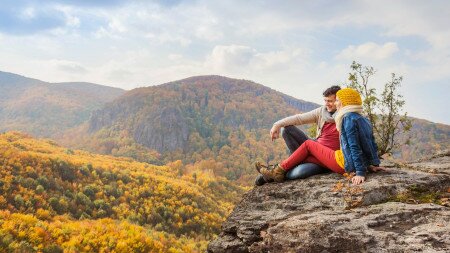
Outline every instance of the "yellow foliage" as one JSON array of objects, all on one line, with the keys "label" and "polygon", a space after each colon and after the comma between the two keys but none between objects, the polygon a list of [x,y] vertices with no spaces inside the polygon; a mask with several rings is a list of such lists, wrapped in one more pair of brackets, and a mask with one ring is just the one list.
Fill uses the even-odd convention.
[{"label": "yellow foliage", "polygon": [[219,232],[221,224],[244,189],[233,185],[227,181],[214,176],[212,168],[220,165],[213,161],[206,161],[188,168],[192,173],[197,173],[197,181],[186,175],[180,177],[179,170],[185,170],[180,160],[162,167],[123,158],[93,154],[78,150],[67,152],[66,148],[56,145],[53,141],[37,140],[18,132],[8,132],[0,135],[0,167],[0,207],[8,210],[0,211],[0,237],[6,236],[12,240],[8,245],[13,248],[0,248],[0,252],[18,249],[21,241],[25,241],[37,251],[59,244],[66,252],[187,252],[205,251],[206,239],[212,237]]},{"label": "yellow foliage", "polygon": [[[66,252],[166,252],[204,252],[206,249],[207,240],[196,241],[185,237],[177,237],[164,232],[159,232],[144,228],[140,226],[132,224],[126,221],[115,221],[111,219],[102,219],[94,221],[68,221],[63,223],[42,221],[30,215],[18,214],[12,214],[6,211],[0,211],[0,236],[9,235],[10,242],[26,242],[31,245],[35,245],[34,249],[40,251],[55,245]],[[9,243],[8,245],[4,244],[0,244],[0,252],[19,250],[19,243]]]}]

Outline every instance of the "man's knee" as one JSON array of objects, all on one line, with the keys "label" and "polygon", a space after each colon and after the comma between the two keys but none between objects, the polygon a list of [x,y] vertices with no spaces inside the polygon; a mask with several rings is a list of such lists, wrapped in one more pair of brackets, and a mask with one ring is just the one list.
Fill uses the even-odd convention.
[{"label": "man's knee", "polygon": [[287,126],[283,128],[282,127],[281,134],[283,138],[285,138],[289,136],[292,136],[292,134],[294,131],[298,131],[300,130],[296,127],[292,125],[291,126]]},{"label": "man's knee", "polygon": [[317,143],[314,141],[309,139],[304,142],[304,143],[308,148],[312,146],[310,145],[314,145]]}]

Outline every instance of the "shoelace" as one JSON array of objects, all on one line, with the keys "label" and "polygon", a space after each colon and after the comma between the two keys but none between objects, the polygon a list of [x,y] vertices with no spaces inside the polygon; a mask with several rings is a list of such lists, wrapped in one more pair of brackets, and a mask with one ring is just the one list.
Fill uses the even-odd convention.
[{"label": "shoelace", "polygon": [[276,167],[276,163],[275,165],[271,164],[264,165],[259,162],[257,162],[257,166],[268,169],[268,170],[272,170]]}]

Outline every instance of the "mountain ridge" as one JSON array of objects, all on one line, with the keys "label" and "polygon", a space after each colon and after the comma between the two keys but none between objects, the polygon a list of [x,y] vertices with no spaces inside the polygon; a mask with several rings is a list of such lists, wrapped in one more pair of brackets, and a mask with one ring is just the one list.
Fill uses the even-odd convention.
[{"label": "mountain ridge", "polygon": [[80,124],[88,119],[92,110],[100,107],[107,102],[112,100],[125,92],[121,89],[89,83],[76,82],[58,83],[50,83],[35,79],[7,72],[0,72],[0,131],[17,130],[25,131],[36,136],[45,137],[51,137],[65,130]]},{"label": "mountain ridge", "polygon": [[[114,119],[114,115],[113,111],[117,109],[118,117],[129,117],[129,108],[121,109],[124,103],[129,103],[132,110],[141,110],[143,106],[156,107],[163,110],[168,114],[173,114],[174,117],[181,118],[180,106],[172,105],[167,101],[162,101],[157,97],[160,93],[165,92],[169,93],[170,99],[177,99],[177,103],[182,103],[189,99],[188,103],[182,105],[196,109],[202,110],[209,105],[211,99],[223,100],[222,108],[213,108],[225,111],[225,107],[230,103],[235,102],[234,106],[245,105],[245,103],[253,103],[252,101],[265,94],[271,93],[289,102],[288,105],[296,109],[302,109],[306,111],[317,108],[319,105],[294,98],[272,89],[248,80],[236,79],[214,75],[209,76],[196,76],[183,79],[154,86],[136,88],[130,91],[108,104],[106,108],[95,111],[89,121],[89,131],[93,132],[97,131],[106,125],[110,125]],[[255,124],[247,122],[231,117],[229,122],[221,117],[226,117],[223,112],[214,112],[213,121],[236,126],[240,122],[246,127],[255,127]],[[256,97],[245,97],[250,101],[243,101],[236,97],[234,101],[230,101],[230,94],[245,95],[251,94]],[[163,152],[163,148],[152,146],[150,147]],[[266,120],[265,127],[274,122]],[[164,117],[162,112],[157,118]],[[265,109],[270,107],[270,105],[266,105]],[[185,126],[180,126],[185,131]],[[275,101],[279,103],[282,101]]]}]

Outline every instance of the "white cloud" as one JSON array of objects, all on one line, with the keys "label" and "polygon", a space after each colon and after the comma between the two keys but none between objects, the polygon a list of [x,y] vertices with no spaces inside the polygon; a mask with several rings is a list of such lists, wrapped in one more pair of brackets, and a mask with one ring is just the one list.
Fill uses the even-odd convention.
[{"label": "white cloud", "polygon": [[[260,36],[272,34],[278,34],[290,31],[300,26],[304,25],[304,23],[298,23],[291,19],[287,17],[283,16],[283,14],[278,15],[278,13],[272,13],[259,13],[254,16],[250,15],[239,22],[236,22],[235,25],[239,34],[245,36]],[[243,24],[239,23],[243,21]]]},{"label": "white cloud", "polygon": [[156,35],[148,35],[148,38],[156,38],[159,43],[161,44],[168,43],[174,43],[178,44],[183,47],[185,47],[189,46],[192,42],[189,38],[183,36],[175,33],[171,33],[166,32]]},{"label": "white cloud", "polygon": [[55,10],[62,12],[64,15],[66,20],[65,21],[67,27],[74,28],[79,28],[80,26],[80,18],[76,15],[76,11],[71,7],[67,6],[57,5],[53,8],[55,8]]},{"label": "white cloud", "polygon": [[21,18],[26,20],[33,19],[35,16],[35,9],[32,7],[28,7],[26,8],[21,12],[20,17]]},{"label": "white cloud", "polygon": [[224,27],[225,23],[223,23],[221,17],[212,12],[208,9],[203,7],[204,8],[189,8],[184,10],[188,13],[179,12],[180,17],[185,19],[186,23],[186,28],[190,27],[194,29],[196,38],[201,40],[205,40],[211,42],[216,41],[222,39],[224,35],[222,31]]},{"label": "white cloud", "polygon": [[112,69],[114,70],[110,70],[107,74],[106,72],[106,78],[110,80],[112,80],[117,83],[119,82],[122,83],[126,83],[130,80],[134,79],[134,74],[130,71],[126,69]]},{"label": "white cloud", "polygon": [[108,26],[111,30],[116,32],[123,33],[127,31],[128,30],[124,24],[118,19],[116,18],[112,18],[108,24]]},{"label": "white cloud", "polygon": [[66,21],[67,26],[72,27],[79,27],[80,25],[80,19],[78,17],[72,16],[67,16]]},{"label": "white cloud", "polygon": [[390,57],[394,54],[400,50],[395,42],[389,42],[382,45],[379,45],[373,42],[368,42],[357,46],[351,45],[346,48],[339,53],[336,57],[338,59],[345,59],[349,60],[358,59],[369,59],[382,60]]},{"label": "white cloud", "polygon": [[253,57],[255,56],[256,52],[255,50],[249,47],[240,45],[228,45],[230,46],[218,45],[220,46],[215,46],[207,60],[206,65],[217,71],[223,71],[236,70],[248,66]]},{"label": "white cloud", "polygon": [[174,61],[178,61],[184,58],[183,57],[183,56],[179,54],[169,54],[168,57],[169,60]]},{"label": "white cloud", "polygon": [[48,64],[59,71],[67,72],[67,73],[79,75],[77,74],[83,74],[89,72],[88,70],[79,63],[77,62],[65,60],[53,59],[54,60],[47,61],[46,64]]},{"label": "white cloud", "polygon": [[306,51],[299,48],[294,49],[286,49],[278,51],[274,51],[263,53],[258,53],[255,57],[254,63],[256,68],[264,70],[277,70],[285,68],[289,68],[289,66],[295,62],[300,61],[306,61],[309,56]]},{"label": "white cloud", "polygon": [[216,41],[222,38],[223,37],[223,33],[216,29],[215,27],[211,26],[202,26],[198,27],[195,34],[196,34],[197,38],[203,39],[209,41]]},{"label": "white cloud", "polygon": [[112,34],[107,31],[109,30],[105,29],[102,25],[98,30],[93,33],[95,38],[100,39],[98,38],[108,37],[112,37]]},{"label": "white cloud", "polygon": [[383,25],[387,31],[386,34],[390,36],[396,37],[413,35],[422,37],[430,43],[433,47],[442,48],[448,48],[450,39],[450,28],[448,24],[450,21],[450,16],[443,11],[449,8],[448,2],[442,1],[429,2],[419,1],[397,1],[388,3],[391,7],[387,8],[384,2],[366,1],[367,9],[361,14],[360,20],[367,19],[364,14],[370,15],[368,21],[378,25]]},{"label": "white cloud", "polygon": [[277,51],[259,52],[255,49],[248,46],[238,45],[219,45],[214,47],[211,53],[206,59],[205,66],[217,71],[221,71],[233,74],[239,74],[250,73],[253,71],[259,72],[270,71],[276,71],[282,69],[287,69],[296,64],[302,60],[306,60],[307,54],[304,50],[297,48],[292,49],[288,48]]}]

